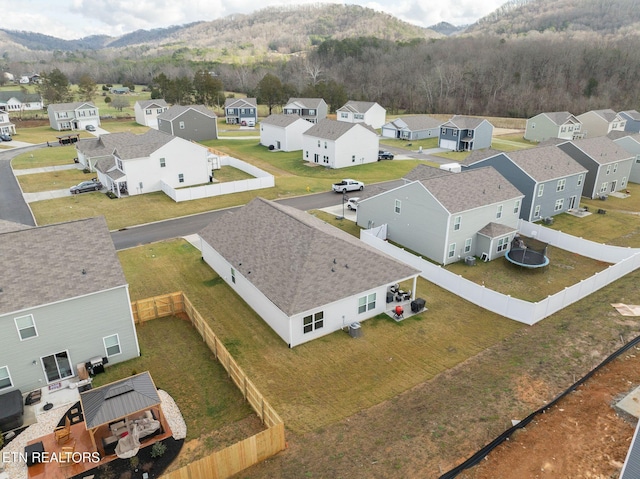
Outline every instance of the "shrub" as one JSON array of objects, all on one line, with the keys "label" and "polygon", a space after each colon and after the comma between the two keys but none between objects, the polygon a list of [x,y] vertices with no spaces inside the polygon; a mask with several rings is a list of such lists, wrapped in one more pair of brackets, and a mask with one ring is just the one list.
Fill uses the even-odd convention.
[{"label": "shrub", "polygon": [[161,456],[166,452],[167,446],[165,445],[161,442],[157,442],[152,446],[151,455],[152,458],[156,458]]},{"label": "shrub", "polygon": [[130,465],[132,469],[136,470],[139,464],[139,458],[136,456],[134,456],[130,458]]}]

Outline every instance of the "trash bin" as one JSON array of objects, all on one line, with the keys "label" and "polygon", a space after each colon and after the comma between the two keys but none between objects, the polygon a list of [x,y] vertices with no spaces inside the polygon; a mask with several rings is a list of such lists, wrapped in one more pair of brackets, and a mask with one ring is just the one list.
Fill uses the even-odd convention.
[{"label": "trash bin", "polygon": [[350,324],[349,328],[349,332],[350,336],[354,338],[361,337],[362,335],[362,331],[361,326],[359,322],[355,322]]}]

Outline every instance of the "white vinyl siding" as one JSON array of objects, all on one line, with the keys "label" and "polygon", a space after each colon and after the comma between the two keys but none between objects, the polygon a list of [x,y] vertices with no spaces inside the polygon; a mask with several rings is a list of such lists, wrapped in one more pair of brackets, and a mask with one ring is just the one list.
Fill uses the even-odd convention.
[{"label": "white vinyl siding", "polygon": [[364,296],[358,299],[358,314],[360,314],[370,310],[375,309],[376,305],[376,293],[372,293],[367,296]]}]

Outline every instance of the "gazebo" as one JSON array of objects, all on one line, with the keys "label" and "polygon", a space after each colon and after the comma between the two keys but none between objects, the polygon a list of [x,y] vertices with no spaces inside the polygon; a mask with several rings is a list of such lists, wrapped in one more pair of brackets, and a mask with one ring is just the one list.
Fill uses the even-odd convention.
[{"label": "gazebo", "polygon": [[[148,425],[149,421],[159,422],[160,427],[166,425],[160,405],[161,401],[154,383],[148,371],[96,388],[81,393],[81,401],[86,429],[89,433],[95,450],[99,450],[96,444],[96,435],[102,440],[101,448],[104,455],[109,447],[115,447],[118,441],[131,434],[138,440],[137,433],[140,429],[142,424]],[[141,437],[150,433],[143,430]]]}]

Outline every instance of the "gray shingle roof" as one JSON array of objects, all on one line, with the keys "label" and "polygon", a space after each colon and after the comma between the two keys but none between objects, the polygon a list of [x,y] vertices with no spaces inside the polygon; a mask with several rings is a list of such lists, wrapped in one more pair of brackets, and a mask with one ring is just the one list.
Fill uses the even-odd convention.
[{"label": "gray shingle roof", "polygon": [[55,111],[72,111],[77,109],[84,105],[87,105],[91,107],[96,108],[96,106],[91,102],[74,102],[70,103],[64,103],[52,104],[48,105],[48,109]]},{"label": "gray shingle roof", "polygon": [[302,211],[257,197],[238,211],[221,216],[200,232],[200,236],[289,317],[385,284],[393,283],[416,275],[418,271],[366,245],[354,237]]},{"label": "gray shingle roof", "polygon": [[357,101],[349,101],[344,105],[337,111],[348,111],[356,113],[365,113],[377,104],[375,102]]},{"label": "gray shingle roof", "polygon": [[420,181],[427,190],[452,214],[525,196],[493,167],[485,167],[432,178]]},{"label": "gray shingle roof", "polygon": [[114,133],[102,135],[98,138],[81,139],[76,144],[76,149],[80,151],[88,157],[92,157],[112,155],[114,150],[119,146],[122,146],[132,144],[136,144],[140,136],[129,132],[121,132],[117,133]]},{"label": "gray shingle roof", "polygon": [[261,121],[262,124],[267,124],[281,127],[285,127],[296,122],[297,120],[301,120],[306,121],[296,114],[291,114],[287,115],[283,114],[272,114]]},{"label": "gray shingle roof", "polygon": [[145,109],[151,107],[158,107],[163,108],[168,106],[167,102],[163,99],[154,99],[152,100],[141,100],[137,102],[141,109]]},{"label": "gray shingle roof", "polygon": [[393,127],[400,129],[406,128],[411,131],[418,131],[439,128],[443,123],[442,121],[427,115],[415,115],[395,119],[384,126],[388,128]]},{"label": "gray shingle roof", "polygon": [[555,124],[558,126],[560,126],[567,122],[573,116],[570,112],[566,111],[562,111],[560,112],[550,112],[542,113],[546,116]]},{"label": "gray shingle roof", "polygon": [[168,109],[157,116],[158,120],[166,120],[171,121],[177,118],[189,110],[193,110],[197,111],[206,116],[213,118],[217,118],[217,116],[214,112],[203,105],[175,105],[168,108]]},{"label": "gray shingle roof", "polygon": [[610,109],[603,109],[601,110],[590,110],[594,113],[604,119],[608,122],[610,123],[615,120],[615,118],[617,114],[614,110]]},{"label": "gray shingle roof", "polygon": [[440,176],[455,174],[443,169],[424,164],[420,164],[406,174],[402,179],[409,181],[415,181],[427,179]]},{"label": "gray shingle roof", "polygon": [[12,98],[15,98],[22,103],[37,102],[43,102],[42,98],[40,94],[32,93],[25,93],[19,90],[15,91],[11,90],[7,90],[3,91],[0,91],[0,102],[6,102]]},{"label": "gray shingle roof", "polygon": [[444,127],[456,127],[459,129],[465,129],[472,130],[478,127],[482,122],[486,121],[490,124],[488,121],[482,118],[478,118],[463,116],[458,116],[456,115],[447,122],[442,125]]},{"label": "gray shingle roof", "polygon": [[587,172],[585,168],[558,147],[553,145],[549,145],[530,149],[507,152],[503,154],[509,157],[512,161],[533,178],[536,182],[543,182],[566,177]]},{"label": "gray shingle roof", "polygon": [[596,162],[600,164],[607,164],[616,162],[631,158],[632,155],[611,139],[606,136],[601,136],[599,137],[588,138],[571,141],[574,145],[585,153]]},{"label": "gray shingle roof", "polygon": [[627,110],[622,112],[620,112],[625,114],[628,116],[633,120],[638,121],[640,121],[640,113],[636,110]]},{"label": "gray shingle roof", "polygon": [[240,108],[249,106],[256,108],[257,106],[257,102],[256,98],[226,98],[224,108]]},{"label": "gray shingle roof", "polygon": [[176,138],[176,137],[167,133],[155,129],[151,129],[140,135],[135,135],[131,141],[127,141],[116,146],[113,153],[119,158],[123,160],[147,157],[160,148]]},{"label": "gray shingle roof", "polygon": [[477,232],[480,234],[490,238],[497,238],[512,233],[518,230],[509,226],[497,223],[491,222]]},{"label": "gray shingle roof", "polygon": [[127,284],[104,217],[93,218],[8,232],[0,234],[0,289],[0,314],[4,314],[98,292]]},{"label": "gray shingle roof", "polygon": [[287,106],[292,103],[295,103],[302,107],[306,109],[317,109],[324,100],[321,98],[290,98],[287,103]]},{"label": "gray shingle roof", "polygon": [[336,140],[353,128],[365,128],[373,133],[377,136],[377,132],[369,126],[363,123],[356,123],[342,122],[326,118],[320,121],[307,130],[302,136],[310,136],[328,140]]},{"label": "gray shingle roof", "polygon": [[140,411],[148,409],[161,403],[160,397],[148,371],[81,393],[81,399],[82,409],[87,430],[109,423]]},{"label": "gray shingle roof", "polygon": [[31,226],[0,219],[0,233],[10,232],[22,230],[26,229],[31,228]]}]

